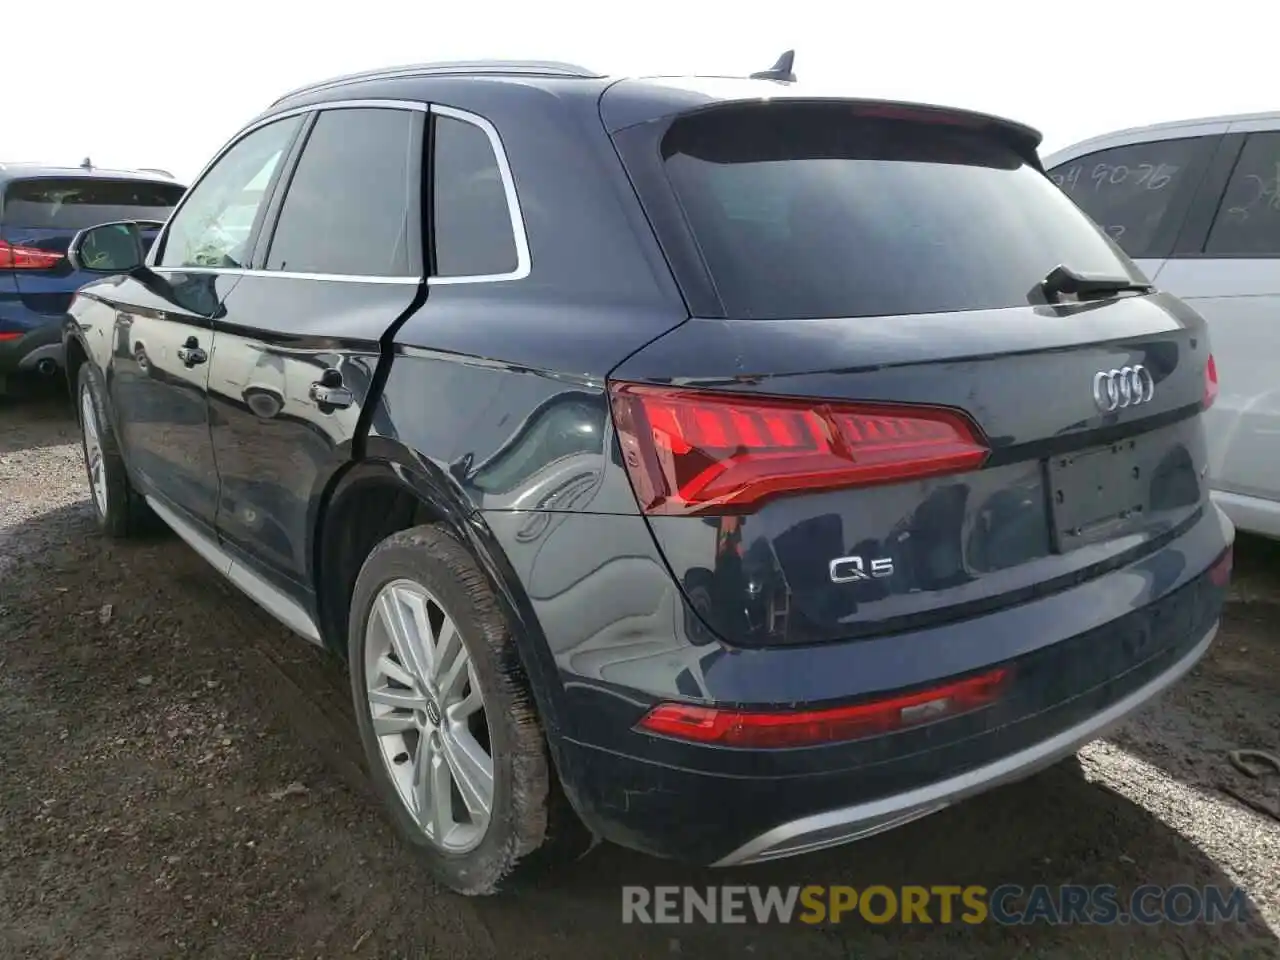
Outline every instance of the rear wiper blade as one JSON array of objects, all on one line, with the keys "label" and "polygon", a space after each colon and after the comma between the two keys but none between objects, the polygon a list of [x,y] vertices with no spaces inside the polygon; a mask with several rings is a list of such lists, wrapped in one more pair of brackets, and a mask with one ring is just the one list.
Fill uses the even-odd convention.
[{"label": "rear wiper blade", "polygon": [[1131,277],[1080,274],[1063,265],[1059,265],[1049,272],[1038,285],[1039,290],[1046,300],[1055,301],[1066,295],[1082,299],[1119,293],[1150,294],[1154,289],[1151,284],[1133,280]]}]

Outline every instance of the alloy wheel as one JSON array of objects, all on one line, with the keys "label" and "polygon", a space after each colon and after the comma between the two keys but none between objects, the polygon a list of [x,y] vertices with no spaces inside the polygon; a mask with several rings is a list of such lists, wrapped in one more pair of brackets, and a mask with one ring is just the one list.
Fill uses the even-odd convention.
[{"label": "alloy wheel", "polygon": [[421,584],[402,578],[385,585],[376,596],[365,629],[365,672],[367,703],[380,754],[402,802],[426,838],[443,851],[460,855],[478,847],[486,834],[494,802],[494,770],[485,704],[470,655],[454,622],[438,599]]},{"label": "alloy wheel", "polygon": [[107,494],[106,471],[95,406],[90,389],[86,386],[81,393],[81,414],[85,459],[90,482],[91,491],[96,507],[104,518],[107,514]]}]

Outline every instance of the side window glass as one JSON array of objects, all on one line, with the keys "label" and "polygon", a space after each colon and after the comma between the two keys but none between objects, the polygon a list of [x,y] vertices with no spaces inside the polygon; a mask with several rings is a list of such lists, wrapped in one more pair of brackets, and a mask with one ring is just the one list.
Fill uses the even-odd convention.
[{"label": "side window glass", "polygon": [[514,219],[494,146],[485,130],[476,124],[438,113],[434,118],[435,126],[433,169],[433,235],[435,243],[436,275],[442,278],[459,277],[495,277],[513,273],[519,268]]},{"label": "side window glass", "polygon": [[1193,179],[1199,172],[1213,140],[1204,138],[1188,138],[1127,145],[1084,156],[1049,170],[1052,180],[1089,216],[1111,236],[1128,255],[1135,258],[1165,256],[1169,251],[1156,248],[1175,198],[1194,185]]},{"label": "side window glass", "polygon": [[1206,243],[1205,252],[1221,256],[1252,257],[1267,257],[1280,255],[1280,131],[1249,135],[1241,152]]},{"label": "side window glass", "polygon": [[265,263],[267,270],[372,277],[408,277],[421,275],[417,265],[420,243],[414,235],[419,193],[414,183],[421,175],[419,140],[415,133],[421,114],[399,108],[339,108],[322,111],[309,135],[287,189]]},{"label": "side window glass", "polygon": [[269,124],[251,132],[229,149],[191,190],[185,201],[171,220],[157,266],[242,268],[248,256],[248,241],[268,186],[302,121],[299,115]]}]

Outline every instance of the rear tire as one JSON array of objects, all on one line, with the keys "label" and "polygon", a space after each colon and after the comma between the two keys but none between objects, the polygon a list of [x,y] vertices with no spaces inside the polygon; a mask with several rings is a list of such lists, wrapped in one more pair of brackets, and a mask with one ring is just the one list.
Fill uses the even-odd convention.
[{"label": "rear tire", "polygon": [[349,665],[357,721],[373,782],[398,830],[423,854],[430,870],[446,887],[466,895],[494,894],[520,861],[547,840],[551,774],[545,741],[517,654],[512,631],[488,581],[464,546],[438,526],[420,526],[391,535],[374,548],[361,569],[353,594],[349,624]]},{"label": "rear tire", "polygon": [[111,539],[126,539],[141,535],[156,525],[155,516],[141,496],[134,490],[128,476],[118,444],[106,415],[100,376],[88,362],[80,366],[77,379],[76,408],[82,435],[82,446],[89,483],[90,500],[97,527]]}]

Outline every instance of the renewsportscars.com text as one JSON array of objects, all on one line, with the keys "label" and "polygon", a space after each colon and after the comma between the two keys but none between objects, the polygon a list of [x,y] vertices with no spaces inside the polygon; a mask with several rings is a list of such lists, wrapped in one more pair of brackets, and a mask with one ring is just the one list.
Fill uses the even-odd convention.
[{"label": "renewsportscars.com text", "polygon": [[832,886],[818,885],[784,887],[728,886],[699,888],[674,886],[622,887],[622,919],[624,923],[661,924],[702,923],[831,923],[976,924],[1026,925],[1203,923],[1244,922],[1248,903],[1242,888],[1142,885],[1126,894],[1111,885],[1024,886],[1008,884],[990,888],[978,885]]}]

